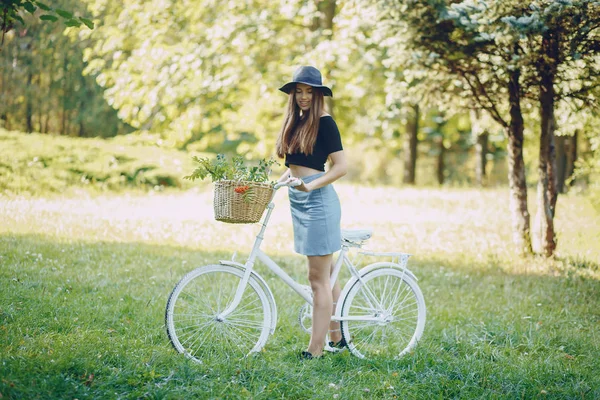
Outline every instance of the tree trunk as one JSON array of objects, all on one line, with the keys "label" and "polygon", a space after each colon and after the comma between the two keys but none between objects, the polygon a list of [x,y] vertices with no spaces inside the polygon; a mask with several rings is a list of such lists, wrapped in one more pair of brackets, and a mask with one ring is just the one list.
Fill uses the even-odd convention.
[{"label": "tree trunk", "polygon": [[554,133],[555,127],[554,113],[555,99],[554,82],[556,71],[556,65],[558,61],[558,41],[554,32],[548,31],[543,34],[542,45],[542,61],[539,69],[540,77],[540,100],[541,127],[538,171],[539,175],[538,188],[538,208],[541,233],[542,252],[548,257],[552,256],[556,248],[556,240],[553,221],[557,197],[556,166]]},{"label": "tree trunk", "polygon": [[416,181],[416,165],[417,155],[418,137],[420,113],[418,105],[413,105],[413,112],[408,114],[406,128],[405,137],[403,145],[404,161],[404,168],[403,183],[414,185]]},{"label": "tree trunk", "polygon": [[437,179],[439,185],[443,185],[444,183],[444,172],[445,168],[444,164],[445,150],[443,137],[439,137],[439,151],[437,157],[436,163]]},{"label": "tree trunk", "polygon": [[61,115],[61,126],[60,135],[65,135],[66,129],[66,111],[64,108],[64,103],[63,105],[63,109]]},{"label": "tree trunk", "polygon": [[50,101],[50,97],[44,97],[42,93],[41,93],[44,88],[44,79],[43,81],[44,71],[40,72],[38,79],[40,96],[36,96],[37,121],[38,129],[38,133],[46,133],[44,129],[44,103]]},{"label": "tree trunk", "polygon": [[51,121],[56,121],[56,114],[53,115],[53,108],[51,104],[57,96],[56,96],[55,92],[55,88],[53,84],[55,73],[57,67],[56,62],[57,58],[55,56],[56,52],[56,48],[53,46],[51,56],[50,54],[47,70],[49,73],[45,76],[47,76],[47,99],[44,103],[43,112],[45,116],[44,125],[44,132],[47,133],[52,129],[51,125]]},{"label": "tree trunk", "polygon": [[67,128],[68,130],[67,123],[68,123],[67,118],[67,108],[68,90],[67,86],[68,78],[67,80],[68,72],[68,64],[67,53],[64,53],[63,63],[62,86],[61,84],[62,90],[62,96],[61,103],[62,108],[61,123],[61,130],[60,135],[68,135]]},{"label": "tree trunk", "polygon": [[579,133],[577,129],[573,135],[566,143],[565,149],[566,157],[565,177],[565,181],[568,181],[569,186],[574,183],[570,180],[574,172],[575,168],[575,162],[578,156],[577,150],[578,144],[578,139]]},{"label": "tree trunk", "polygon": [[556,173],[557,189],[558,193],[566,193],[566,185],[565,183],[567,178],[566,174],[567,156],[566,149],[568,141],[570,138],[566,136],[555,136],[556,156]]},{"label": "tree trunk", "polygon": [[509,95],[510,117],[510,122],[507,128],[508,143],[509,179],[510,196],[509,205],[512,217],[513,233],[513,240],[520,254],[530,254],[532,250],[531,246],[530,217],[527,204],[527,191],[523,153],[524,129],[524,124],[520,102],[520,70],[510,71],[508,87]]},{"label": "tree trunk", "polygon": [[475,146],[477,163],[476,168],[476,182],[478,186],[482,187],[487,184],[487,178],[486,171],[488,150],[489,134],[488,132],[483,132],[477,137],[477,141]]},{"label": "tree trunk", "polygon": [[0,99],[3,105],[0,111],[0,128],[6,128],[7,123],[8,101],[8,91],[5,85],[5,75],[6,75],[5,71],[0,71]]},{"label": "tree trunk", "polygon": [[33,80],[33,75],[31,71],[29,71],[27,76],[26,109],[26,133],[33,133],[33,103],[32,105],[33,90],[32,86]]}]

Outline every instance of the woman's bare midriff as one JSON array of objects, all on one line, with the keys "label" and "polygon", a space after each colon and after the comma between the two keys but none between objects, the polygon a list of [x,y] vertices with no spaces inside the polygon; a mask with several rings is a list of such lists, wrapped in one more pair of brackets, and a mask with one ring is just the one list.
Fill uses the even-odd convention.
[{"label": "woman's bare midriff", "polygon": [[319,173],[324,171],[322,171],[311,168],[303,166],[289,164],[289,168],[292,176],[294,177],[301,178]]}]

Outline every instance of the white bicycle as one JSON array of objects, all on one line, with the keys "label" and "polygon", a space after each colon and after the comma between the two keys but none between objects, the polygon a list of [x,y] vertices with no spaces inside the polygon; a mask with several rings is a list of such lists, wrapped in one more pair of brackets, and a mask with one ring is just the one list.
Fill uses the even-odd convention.
[{"label": "white bicycle", "polygon": [[[250,254],[245,264],[234,261],[221,261],[217,264],[202,266],[190,272],[179,281],[170,294],[166,308],[165,319],[168,336],[172,344],[177,351],[197,362],[215,357],[224,358],[240,358],[261,350],[275,330],[277,321],[277,308],[274,297],[267,283],[253,268],[257,258],[307,302],[299,311],[299,322],[306,332],[310,332],[312,313],[312,292],[309,286],[297,283],[259,248],[274,206],[273,199],[277,189],[285,185],[277,184]],[[342,234],[342,246],[331,275],[331,286],[335,283],[343,263],[348,268],[351,277],[342,289],[332,320],[339,321],[342,335],[350,352],[359,358],[386,357],[401,357],[411,350],[421,338],[426,320],[426,305],[415,275],[406,267],[410,254],[398,252],[375,252],[359,251],[359,255],[391,257],[391,261],[375,262],[358,270],[348,257],[349,248],[360,248],[371,236],[371,230],[344,230]],[[337,350],[326,346],[326,350],[333,351]]]}]

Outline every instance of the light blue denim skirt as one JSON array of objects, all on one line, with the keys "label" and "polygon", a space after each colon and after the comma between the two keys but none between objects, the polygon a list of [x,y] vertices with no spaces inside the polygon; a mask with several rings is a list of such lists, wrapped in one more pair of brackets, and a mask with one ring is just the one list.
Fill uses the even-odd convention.
[{"label": "light blue denim skirt", "polygon": [[[294,235],[294,247],[296,252],[308,256],[319,256],[331,254],[341,249],[341,231],[340,227],[341,215],[341,209],[338,196],[333,186],[330,184],[324,187],[309,192],[305,192],[289,187],[289,195]],[[308,183],[324,174],[323,172],[302,178],[303,182]]]}]

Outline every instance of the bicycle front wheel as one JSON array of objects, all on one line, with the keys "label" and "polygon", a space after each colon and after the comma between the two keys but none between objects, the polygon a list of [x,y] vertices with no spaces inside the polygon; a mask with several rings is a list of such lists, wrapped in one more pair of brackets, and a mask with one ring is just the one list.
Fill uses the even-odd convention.
[{"label": "bicycle front wheel", "polygon": [[253,352],[260,351],[268,338],[270,327],[271,310],[267,295],[256,278],[251,275],[240,303],[232,313],[223,318],[220,314],[232,303],[239,284],[244,274],[244,270],[226,265],[209,265],[190,272],[175,286],[167,302],[165,318],[168,336],[175,349],[197,362],[215,357],[219,360],[243,357]]},{"label": "bicycle front wheel", "polygon": [[355,355],[361,358],[384,357],[399,357],[410,351],[420,339],[423,333],[426,315],[425,302],[421,291],[415,280],[401,269],[393,268],[380,268],[366,273],[360,280],[356,280],[343,299],[341,314],[341,331],[350,351]]}]

